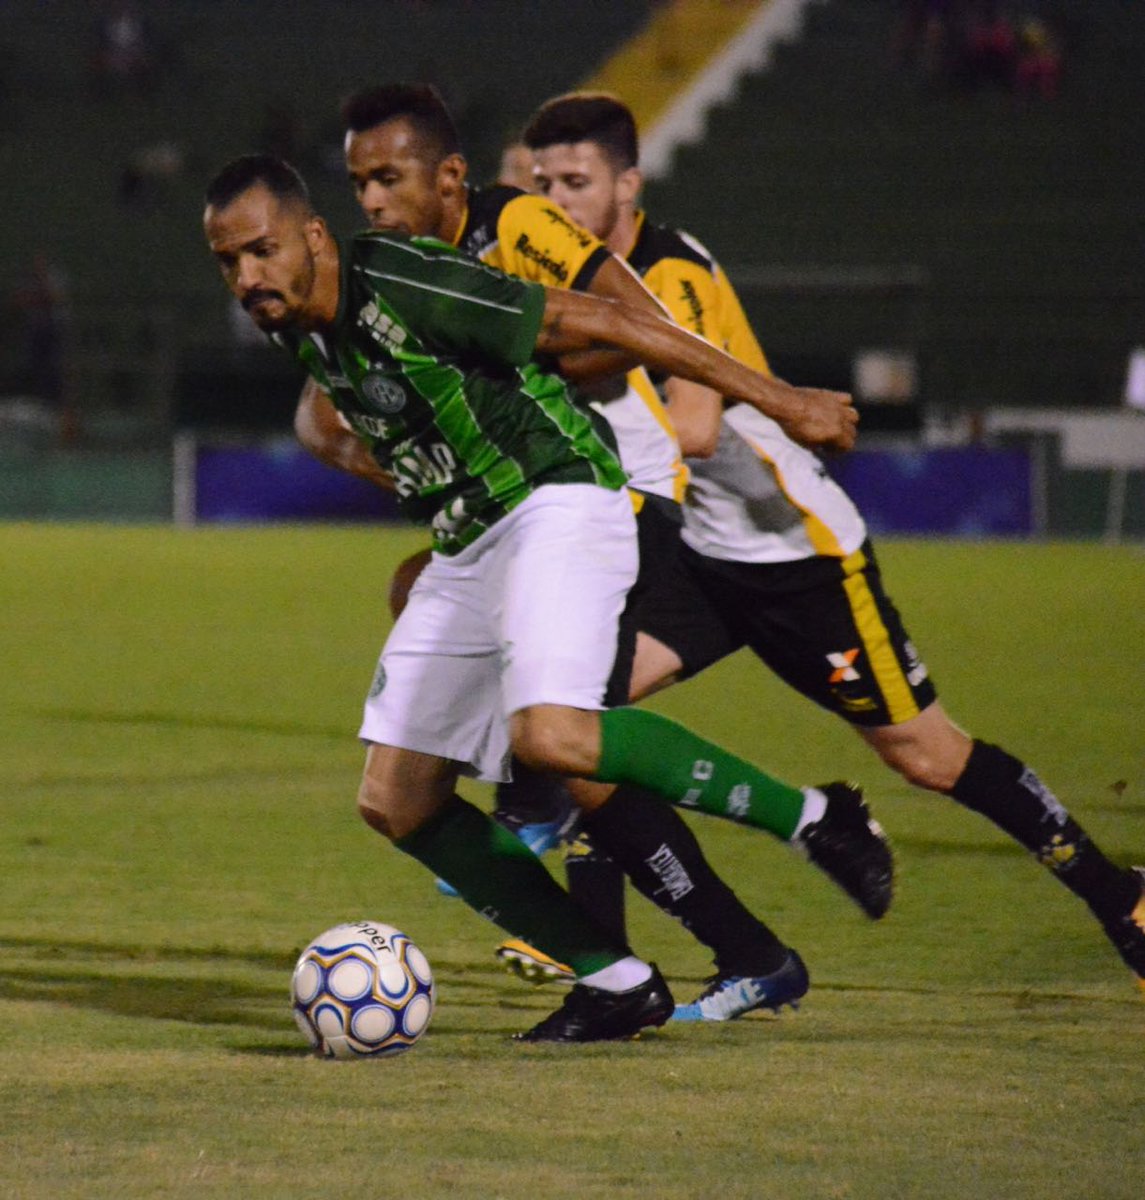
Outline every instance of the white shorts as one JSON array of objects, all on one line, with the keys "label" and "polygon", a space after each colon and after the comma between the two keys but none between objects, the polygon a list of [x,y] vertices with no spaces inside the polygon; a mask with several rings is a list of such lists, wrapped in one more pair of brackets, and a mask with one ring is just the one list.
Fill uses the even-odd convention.
[{"label": "white shorts", "polygon": [[557,704],[588,710],[601,710],[616,655],[619,618],[639,567],[635,521],[628,493],[586,484],[544,485],[456,557],[434,556],[410,592],[409,602],[385,643],[366,705],[359,737],[367,741],[421,752],[460,762],[463,772],[494,782],[509,778],[508,716],[536,704]]}]

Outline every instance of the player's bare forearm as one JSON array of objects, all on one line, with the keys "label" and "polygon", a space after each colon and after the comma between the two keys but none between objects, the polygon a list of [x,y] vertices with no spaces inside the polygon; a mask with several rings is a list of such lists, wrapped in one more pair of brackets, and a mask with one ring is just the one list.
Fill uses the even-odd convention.
[{"label": "player's bare forearm", "polygon": [[661,302],[646,286],[638,273],[624,261],[614,255],[610,255],[594,274],[587,290],[589,294],[605,299],[619,301],[659,316],[669,316],[668,311]]},{"label": "player's bare forearm", "polygon": [[571,292],[547,289],[544,317],[536,345],[538,351],[558,355],[579,351],[615,347],[632,352],[644,365],[710,387],[722,396],[744,401],[778,422],[788,435],[806,446],[845,450],[854,445],[857,417],[848,394],[810,388],[797,388],[757,372],[670,321],[624,303],[607,301]]},{"label": "player's bare forearm", "polygon": [[[587,288],[587,293],[604,299],[621,301],[658,315],[668,315],[659,300],[649,291],[637,273],[620,258],[610,255],[595,272]],[[614,348],[602,348],[563,355],[559,361],[561,373],[576,382],[588,383],[610,376],[625,374],[638,364],[638,359],[630,353]]]},{"label": "player's bare forearm", "polygon": [[307,379],[299,398],[294,420],[295,433],[302,445],[321,462],[365,479],[385,490],[394,490],[393,478],[383,470],[356,435],[342,423],[330,398],[313,379]]},{"label": "player's bare forearm", "polygon": [[639,364],[637,358],[630,353],[613,348],[600,348],[561,355],[558,359],[558,366],[562,375],[576,383],[589,384],[607,378],[625,374]]}]

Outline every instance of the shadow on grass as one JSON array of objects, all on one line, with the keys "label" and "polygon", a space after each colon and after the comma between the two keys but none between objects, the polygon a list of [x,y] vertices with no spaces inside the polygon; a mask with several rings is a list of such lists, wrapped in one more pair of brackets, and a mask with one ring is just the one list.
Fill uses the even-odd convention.
[{"label": "shadow on grass", "polygon": [[236,1044],[229,1044],[226,1048],[233,1053],[263,1058],[286,1058],[293,1059],[318,1057],[315,1051],[300,1041],[298,1045],[292,1046],[277,1043],[240,1045]]},{"label": "shadow on grass", "polygon": [[893,850],[904,851],[908,850],[920,856],[957,856],[970,855],[994,858],[1028,858],[1030,854],[1015,842],[964,840],[952,838],[931,838],[912,836],[908,834],[895,834],[889,834]]},{"label": "shadow on grass", "polygon": [[[253,1041],[229,1038],[223,1043],[231,1053],[264,1057],[305,1057],[313,1053],[300,1037],[291,1018],[287,996],[281,985],[183,978],[158,979],[144,975],[89,976],[81,979],[71,975],[6,970],[0,985],[0,1000],[62,1004],[130,1018],[183,1022],[204,1028],[219,1027],[256,1031],[273,1038]],[[534,1024],[544,1013],[528,1011],[521,1020],[506,1022],[503,1028],[483,1026],[482,1033],[502,1033],[505,1038]],[[461,1036],[474,1031],[466,1021],[442,1020],[438,1011],[433,1024],[435,1035]],[[494,1007],[494,1002],[488,1001],[482,1007]],[[451,1006],[458,1008],[456,999],[450,999]]]},{"label": "shadow on grass", "polygon": [[258,968],[291,970],[303,945],[289,952],[238,950],[232,948],[162,945],[146,943],[110,943],[42,937],[9,936],[0,937],[0,950],[29,950],[37,957],[45,957],[57,962],[62,958],[80,960],[87,958],[120,961],[219,961],[244,964]]},{"label": "shadow on grass", "polygon": [[[67,1005],[130,1018],[185,1022],[205,1028],[226,1026],[282,1034],[292,1042],[297,1035],[290,1015],[288,981],[297,953],[245,952],[216,948],[101,944],[90,942],[8,937],[0,940],[1,965],[0,1000]],[[458,1010],[518,1007],[498,1002],[502,978],[480,964],[440,962],[436,966],[451,1008]],[[237,1053],[287,1056],[307,1053],[305,1046],[276,1042],[230,1042],[227,1048]],[[199,970],[193,974],[161,974],[148,971],[148,964],[174,963],[192,964]],[[264,978],[234,978],[233,967],[247,968]],[[220,974],[201,974],[202,963],[219,962]],[[530,1017],[535,1011],[526,1003],[519,1006]],[[452,1026],[437,1020],[439,1031]],[[465,1018],[455,1029],[464,1033]],[[554,992],[552,1008],[562,996]]]},{"label": "shadow on grass", "polygon": [[297,722],[227,718],[170,712],[145,711],[133,712],[112,712],[72,709],[43,709],[32,711],[30,715],[46,720],[73,723],[86,723],[171,728],[201,729],[214,731],[275,734],[293,737],[304,736],[346,741],[350,735],[346,727],[326,727]]},{"label": "shadow on grass", "polygon": [[[69,972],[46,972],[38,968],[6,968],[0,983],[0,999],[68,1004],[123,1016],[182,1021],[202,1025],[233,1025],[272,1029],[283,1027],[289,1020],[282,987],[274,984],[250,984],[223,979],[159,978],[143,974],[79,975]],[[272,1011],[271,1006],[281,1010],[283,1017]]]}]

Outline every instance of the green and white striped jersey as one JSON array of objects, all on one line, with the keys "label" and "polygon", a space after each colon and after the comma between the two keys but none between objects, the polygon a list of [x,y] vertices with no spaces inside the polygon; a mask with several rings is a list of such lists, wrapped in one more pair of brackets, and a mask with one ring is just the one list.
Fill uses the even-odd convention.
[{"label": "green and white striped jersey", "polygon": [[342,248],[339,308],[329,333],[280,333],[273,337],[305,366],[395,481],[403,509],[411,518],[432,523],[434,548],[444,554],[457,553],[543,484],[583,482],[620,490],[626,481],[609,427],[560,376],[547,372],[531,358],[544,308],[544,287],[505,275],[436,240],[370,232],[357,235]]}]

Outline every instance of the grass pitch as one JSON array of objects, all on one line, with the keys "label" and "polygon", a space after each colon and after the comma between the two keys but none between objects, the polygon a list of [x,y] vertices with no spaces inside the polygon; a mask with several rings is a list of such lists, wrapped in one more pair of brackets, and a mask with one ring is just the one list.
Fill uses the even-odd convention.
[{"label": "grass pitch", "polygon": [[[947,801],[912,791],[879,765],[848,729],[786,691],[745,655],[658,699],[657,706],[796,782],[856,777],[896,844],[900,890],[889,918],[873,926],[816,872],[765,837],[702,817],[695,824],[710,855],[748,903],[805,955],[814,985],[800,1012],[709,1027],[674,1026],[637,1043],[583,1048],[521,1047],[508,1041],[560,1000],[555,989],[530,989],[502,974],[490,955],[499,935],[366,829],[355,816],[358,711],[385,631],[384,596],[390,568],[422,539],[406,530],[208,530],[0,525],[0,887],[0,1195],[17,1198],[250,1197],[327,1200],[333,1196],[702,1198],[1134,1198],[1145,1180],[1145,1004],[1083,908],[992,827]],[[1118,861],[1145,861],[1144,557],[1133,547],[887,542],[881,552],[890,587],[951,711],[970,729],[1027,758]],[[297,949],[327,926],[364,915],[405,927],[431,958],[439,983],[439,1008],[423,1043],[397,1060],[344,1065],[309,1058],[287,1012],[287,978]],[[634,945],[661,964],[679,997],[690,998],[709,968],[701,949],[637,896],[630,901]]]}]

